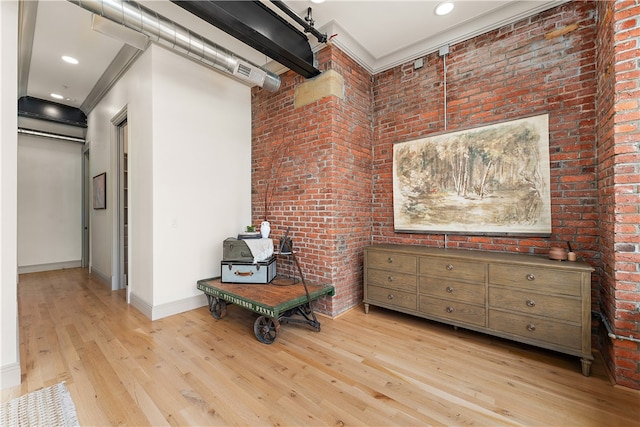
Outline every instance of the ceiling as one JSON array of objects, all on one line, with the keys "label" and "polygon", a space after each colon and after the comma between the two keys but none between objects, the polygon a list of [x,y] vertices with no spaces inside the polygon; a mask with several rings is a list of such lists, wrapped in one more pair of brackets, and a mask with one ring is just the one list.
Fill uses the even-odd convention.
[{"label": "ceiling", "polygon": [[[330,42],[338,46],[373,74],[436,51],[444,45],[451,45],[490,30],[561,4],[567,0],[454,0],[454,11],[443,17],[435,15],[434,8],[442,0],[388,1],[360,1],[327,0],[319,5],[306,0],[284,0],[286,4],[301,17],[306,17],[310,6],[316,29],[332,37]],[[92,30],[92,14],[76,5],[63,0],[21,0],[19,78],[19,97],[28,96],[79,108],[87,114],[124,69],[140,51],[117,40]],[[146,0],[139,3],[242,57],[258,65],[277,72],[283,71],[284,67],[169,1]],[[60,59],[63,54],[79,59],[79,65],[70,65]],[[319,49],[317,40],[309,33],[311,48]],[[51,92],[65,96],[62,100],[51,99]]]}]

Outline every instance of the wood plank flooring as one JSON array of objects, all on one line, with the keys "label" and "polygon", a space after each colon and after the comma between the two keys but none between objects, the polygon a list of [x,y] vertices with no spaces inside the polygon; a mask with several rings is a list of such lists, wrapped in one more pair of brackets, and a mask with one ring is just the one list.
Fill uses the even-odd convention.
[{"label": "wood plank flooring", "polygon": [[372,307],[368,316],[360,306],[333,320],[321,316],[322,330],[320,334],[302,326],[284,324],[274,344],[259,344],[253,333],[255,314],[232,304],[225,319],[215,321],[206,307],[152,322],[124,301],[123,292],[111,292],[80,268],[22,275],[19,286],[20,348],[23,384],[2,391],[2,401],[66,380],[82,426],[132,425],[251,426],[271,425],[284,426],[388,426],[433,425],[640,426],[640,393],[611,385],[598,354],[590,377],[581,376],[579,359]]}]

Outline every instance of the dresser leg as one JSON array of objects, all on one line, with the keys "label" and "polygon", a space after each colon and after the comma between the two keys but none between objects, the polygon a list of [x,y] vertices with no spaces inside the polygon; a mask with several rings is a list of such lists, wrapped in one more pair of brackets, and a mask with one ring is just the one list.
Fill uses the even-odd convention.
[{"label": "dresser leg", "polygon": [[368,314],[369,312],[369,305],[370,304],[366,303],[364,305],[365,314]]},{"label": "dresser leg", "polygon": [[582,369],[582,374],[587,377],[590,376],[590,372],[592,361],[584,358],[581,359]]}]

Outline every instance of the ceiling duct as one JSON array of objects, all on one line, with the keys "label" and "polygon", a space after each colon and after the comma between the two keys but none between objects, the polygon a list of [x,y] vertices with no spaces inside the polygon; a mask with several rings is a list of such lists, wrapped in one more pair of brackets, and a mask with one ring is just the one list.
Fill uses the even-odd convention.
[{"label": "ceiling duct", "polygon": [[278,91],[280,85],[280,77],[272,72],[263,69],[238,56],[203,37],[139,4],[133,1],[124,2],[119,0],[67,0],[87,10],[145,35],[150,39],[192,59],[199,61],[231,75],[242,81],[262,87],[272,92]]}]

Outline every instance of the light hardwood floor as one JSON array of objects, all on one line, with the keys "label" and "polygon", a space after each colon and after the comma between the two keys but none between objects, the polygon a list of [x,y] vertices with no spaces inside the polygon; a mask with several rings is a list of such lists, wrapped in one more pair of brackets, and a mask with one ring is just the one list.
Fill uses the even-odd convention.
[{"label": "light hardwood floor", "polygon": [[320,316],[322,331],[318,333],[301,326],[285,325],[272,345],[259,344],[253,333],[254,314],[237,306],[230,306],[227,317],[216,322],[206,307],[153,322],[125,303],[122,292],[111,292],[81,269],[20,275],[19,293],[20,351],[23,377],[22,386],[2,390],[2,401],[66,380],[82,426],[131,425],[240,425],[321,426],[443,425],[640,426],[640,393],[611,385],[600,358],[596,357],[591,377],[581,376],[579,359],[538,349],[373,307],[367,316],[359,306],[334,320]]}]

